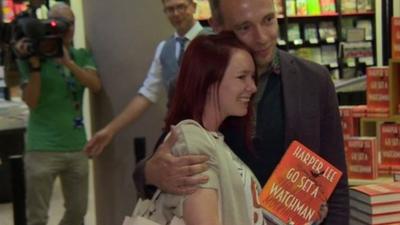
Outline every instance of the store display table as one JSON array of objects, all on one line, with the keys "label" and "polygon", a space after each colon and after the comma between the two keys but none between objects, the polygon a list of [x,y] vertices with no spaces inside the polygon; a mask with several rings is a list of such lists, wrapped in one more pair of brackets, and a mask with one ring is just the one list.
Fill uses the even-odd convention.
[{"label": "store display table", "polygon": [[7,163],[10,165],[11,181],[1,181],[4,182],[11,182],[14,224],[22,225],[26,225],[25,202],[25,184],[23,160],[24,144],[24,136],[28,111],[26,105],[20,102],[16,102],[0,101],[0,166]]}]

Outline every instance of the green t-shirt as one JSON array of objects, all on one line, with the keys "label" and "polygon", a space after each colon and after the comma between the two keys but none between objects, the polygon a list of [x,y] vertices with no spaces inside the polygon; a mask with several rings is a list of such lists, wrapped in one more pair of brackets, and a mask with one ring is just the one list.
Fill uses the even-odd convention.
[{"label": "green t-shirt", "polygon": [[[83,92],[85,87],[76,80],[73,74],[64,66],[56,63],[54,58],[44,59],[41,63],[41,89],[37,107],[30,111],[27,130],[27,140],[26,147],[27,151],[44,151],[59,152],[80,151],[86,142],[86,137],[84,127],[79,125],[79,119],[82,118],[82,110]],[[70,48],[71,57],[79,67],[96,70],[95,64],[93,58],[87,50]],[[27,62],[20,60],[18,64],[23,83],[28,83],[30,74]]]}]

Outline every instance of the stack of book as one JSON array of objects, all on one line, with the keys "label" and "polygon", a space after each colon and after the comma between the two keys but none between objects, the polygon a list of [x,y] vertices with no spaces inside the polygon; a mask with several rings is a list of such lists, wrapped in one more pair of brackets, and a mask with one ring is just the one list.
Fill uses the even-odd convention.
[{"label": "stack of book", "polygon": [[370,224],[375,225],[382,224],[400,224],[400,182],[392,182],[394,183],[362,185],[350,188],[350,224],[355,225],[365,225]]}]

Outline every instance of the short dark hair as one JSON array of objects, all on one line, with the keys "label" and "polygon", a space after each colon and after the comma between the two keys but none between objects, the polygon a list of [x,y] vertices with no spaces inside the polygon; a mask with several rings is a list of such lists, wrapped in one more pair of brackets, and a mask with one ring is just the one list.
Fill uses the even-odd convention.
[{"label": "short dark hair", "polygon": [[210,7],[212,15],[212,17],[218,24],[222,25],[224,23],[222,14],[220,5],[221,3],[221,1],[219,0],[209,0]]}]

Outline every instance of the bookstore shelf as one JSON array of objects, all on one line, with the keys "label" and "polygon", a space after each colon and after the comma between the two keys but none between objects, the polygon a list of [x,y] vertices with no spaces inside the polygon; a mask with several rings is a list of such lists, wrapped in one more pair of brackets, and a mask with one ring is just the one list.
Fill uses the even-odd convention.
[{"label": "bookstore shelf", "polygon": [[366,1],[352,4],[348,1],[340,0],[314,1],[296,0],[280,0],[275,2],[277,11],[279,16],[280,36],[281,40],[278,45],[281,49],[287,50],[290,53],[317,63],[327,66],[334,80],[352,78],[364,75],[366,66],[374,66],[377,62],[375,32],[376,23],[375,18],[374,1]]}]

